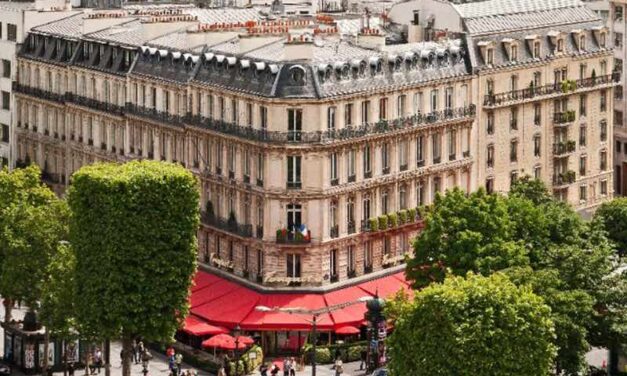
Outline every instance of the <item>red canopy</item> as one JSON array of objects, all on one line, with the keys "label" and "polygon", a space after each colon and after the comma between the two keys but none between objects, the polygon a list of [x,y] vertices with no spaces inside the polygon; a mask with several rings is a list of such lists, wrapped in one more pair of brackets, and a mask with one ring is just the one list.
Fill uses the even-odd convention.
[{"label": "red canopy", "polygon": [[[320,309],[348,302],[352,302],[364,297],[376,294],[385,299],[400,290],[411,292],[402,272],[324,293],[262,293],[209,273],[199,271],[194,279],[195,283],[190,299],[192,313],[210,324],[232,328],[238,325],[245,330],[295,330],[310,331],[312,326],[310,315],[296,314],[275,311],[267,312],[256,311],[255,306],[265,306],[271,308],[303,308],[309,310]],[[364,303],[358,303],[330,313],[319,315],[317,322],[317,329],[323,331],[332,331],[339,327],[348,326],[359,327],[363,321],[366,308]]]},{"label": "red canopy", "polygon": [[254,344],[255,340],[248,336],[239,336],[238,338],[237,336],[237,341],[246,345],[250,345]]},{"label": "red canopy", "polygon": [[203,321],[192,315],[191,315],[186,318],[185,323],[183,329],[186,333],[197,336],[212,335],[228,333],[228,329],[221,327],[212,325],[204,321]]},{"label": "red canopy", "polygon": [[352,335],[359,334],[360,332],[359,328],[358,328],[354,326],[341,326],[335,329],[336,334],[348,335]]},{"label": "red canopy", "polygon": [[[235,339],[231,336],[227,334],[220,334],[212,337],[202,342],[202,347],[212,347],[224,349],[229,350],[235,350],[236,346]],[[240,341],[237,346],[238,349],[244,349],[247,345]]]}]

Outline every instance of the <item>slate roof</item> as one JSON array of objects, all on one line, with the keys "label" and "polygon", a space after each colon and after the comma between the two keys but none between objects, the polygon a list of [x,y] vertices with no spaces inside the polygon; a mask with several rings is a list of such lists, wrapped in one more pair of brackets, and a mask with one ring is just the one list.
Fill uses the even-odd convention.
[{"label": "slate roof", "polygon": [[33,29],[34,31],[51,35],[75,39],[82,37],[83,12],[41,25]]},{"label": "slate roof", "polygon": [[598,16],[583,3],[579,0],[489,0],[469,3],[452,5],[462,18],[467,31],[472,34],[483,34],[499,32],[503,33],[511,31],[546,27],[551,25],[572,24],[600,20]]}]

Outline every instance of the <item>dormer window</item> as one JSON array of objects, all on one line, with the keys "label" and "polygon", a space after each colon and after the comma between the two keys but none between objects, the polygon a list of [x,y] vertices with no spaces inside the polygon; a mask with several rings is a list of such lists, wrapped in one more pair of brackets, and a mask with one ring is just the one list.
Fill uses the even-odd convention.
[{"label": "dormer window", "polygon": [[535,41],[533,44],[533,58],[540,58],[540,50],[541,46],[540,41]]},{"label": "dormer window", "polygon": [[512,44],[510,48],[510,60],[515,62],[516,61],[518,60],[518,45],[514,44]]},{"label": "dormer window", "polygon": [[586,46],[586,40],[585,35],[580,35],[579,38],[579,50],[585,50]]},{"label": "dormer window", "polygon": [[489,65],[493,65],[494,63],[494,49],[492,48],[487,48],[486,55],[486,64]]},{"label": "dormer window", "polygon": [[562,38],[558,38],[560,39],[557,39],[556,51],[559,53],[563,53],[564,51],[564,39]]}]

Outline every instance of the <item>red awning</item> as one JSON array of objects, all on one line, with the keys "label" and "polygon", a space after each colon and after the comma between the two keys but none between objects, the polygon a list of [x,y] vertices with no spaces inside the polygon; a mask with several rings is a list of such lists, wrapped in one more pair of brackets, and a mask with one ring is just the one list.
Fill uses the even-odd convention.
[{"label": "red awning", "polygon": [[[254,309],[258,306],[264,306],[272,308],[303,308],[309,310],[319,309],[358,300],[366,296],[372,296],[376,293],[384,299],[401,289],[406,291],[410,290],[402,272],[352,286],[324,293],[262,293],[200,270],[195,278],[195,283],[190,299],[192,313],[211,324],[231,328],[238,325],[245,330],[311,330],[311,316],[281,312],[261,312]],[[358,303],[318,317],[317,326],[320,331],[332,331],[336,328],[344,326],[359,327],[363,321],[366,310],[365,303]]]},{"label": "red awning", "polygon": [[335,329],[335,333],[337,334],[346,335],[353,335],[358,334],[360,333],[360,329],[354,326],[342,326]]},{"label": "red awning", "polygon": [[189,334],[197,336],[214,335],[219,334],[228,333],[228,329],[221,327],[212,325],[190,314],[186,319],[184,324],[183,331]]}]

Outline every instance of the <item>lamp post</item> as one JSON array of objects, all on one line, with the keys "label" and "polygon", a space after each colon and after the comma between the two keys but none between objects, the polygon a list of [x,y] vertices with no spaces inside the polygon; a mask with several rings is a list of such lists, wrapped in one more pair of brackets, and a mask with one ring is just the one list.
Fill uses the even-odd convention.
[{"label": "lamp post", "polygon": [[235,339],[235,376],[239,376],[239,349],[239,340],[241,332],[241,329],[238,323],[233,329],[233,335]]},{"label": "lamp post", "polygon": [[256,306],[255,310],[262,312],[283,312],[293,314],[311,315],[313,320],[309,321],[312,325],[312,347],[313,355],[311,360],[312,368],[311,376],[316,376],[316,350],[318,317],[323,314],[327,314],[347,307],[352,305],[369,302],[370,300],[375,299],[371,296],[365,296],[356,300],[312,310],[299,307],[276,307]]}]

